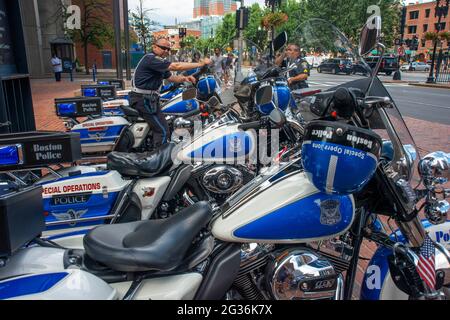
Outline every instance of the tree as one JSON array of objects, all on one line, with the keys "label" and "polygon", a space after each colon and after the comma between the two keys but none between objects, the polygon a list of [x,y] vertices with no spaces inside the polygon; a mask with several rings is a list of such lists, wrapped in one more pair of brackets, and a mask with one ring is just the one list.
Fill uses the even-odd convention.
[{"label": "tree", "polygon": [[380,8],[380,12],[383,22],[382,31],[384,35],[383,43],[387,46],[392,46],[395,38],[398,34],[398,32],[401,10],[401,0],[360,0],[356,1],[352,0],[314,0],[310,1],[303,1],[304,9],[305,7],[303,21],[312,18],[320,18],[328,21],[334,25],[346,35],[355,45],[359,38],[359,34],[362,27],[370,16],[368,9],[371,5],[375,5]]},{"label": "tree", "polygon": [[135,30],[138,37],[140,43],[145,53],[146,53],[150,50],[152,39],[152,32],[156,30],[157,26],[159,26],[158,22],[152,20],[149,15],[151,11],[153,11],[156,9],[148,9],[144,8],[143,4],[144,0],[139,0],[139,3],[134,12],[131,12],[132,20],[131,24]]},{"label": "tree", "polygon": [[249,24],[244,33],[245,39],[256,45],[260,50],[264,50],[267,45],[267,31],[261,27],[261,20],[264,15],[264,10],[258,5],[260,4],[254,3],[250,8]]},{"label": "tree", "polygon": [[92,45],[101,50],[106,42],[111,42],[113,38],[113,29],[106,21],[106,17],[111,16],[111,13],[105,0],[81,0],[79,1],[81,12],[81,29],[67,30],[67,32],[73,41],[81,43],[84,50],[84,57],[86,74],[89,74],[88,45]]},{"label": "tree", "polygon": [[214,46],[221,48],[231,45],[234,38],[236,38],[236,15],[230,13],[225,15],[222,22],[218,27],[216,33],[214,41]]}]

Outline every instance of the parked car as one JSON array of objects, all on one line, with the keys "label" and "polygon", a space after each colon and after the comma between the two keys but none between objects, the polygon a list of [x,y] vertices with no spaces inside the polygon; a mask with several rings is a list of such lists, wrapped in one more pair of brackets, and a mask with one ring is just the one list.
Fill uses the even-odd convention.
[{"label": "parked car", "polygon": [[325,60],[318,66],[317,70],[319,73],[326,72],[330,72],[334,74],[343,73],[345,73],[349,75],[352,71],[352,64],[351,60],[347,59],[336,58],[332,59],[329,59]]},{"label": "parked car", "polygon": [[414,62],[410,64],[405,64],[401,66],[401,71],[429,71],[431,67],[427,64],[423,62]]},{"label": "parked car", "polygon": [[362,62],[357,62],[352,65],[352,74],[363,74],[361,75],[366,76],[370,75],[371,70],[366,65],[361,63]]},{"label": "parked car", "polygon": [[[394,72],[398,70],[398,61],[397,57],[387,56],[383,56],[378,73],[384,73],[388,76],[389,76]],[[373,69],[374,69],[380,58],[380,56],[372,56],[365,59],[369,66]]]}]

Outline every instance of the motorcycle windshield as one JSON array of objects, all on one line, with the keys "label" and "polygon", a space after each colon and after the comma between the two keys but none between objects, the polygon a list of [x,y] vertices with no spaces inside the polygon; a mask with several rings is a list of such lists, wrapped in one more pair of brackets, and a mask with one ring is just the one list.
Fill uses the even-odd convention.
[{"label": "motorcycle windshield", "polygon": [[[289,43],[296,44],[304,55],[320,57],[323,64],[333,64],[342,69],[351,68],[358,73],[350,78],[349,81],[326,91],[333,91],[339,87],[354,88],[360,89],[365,97],[373,96],[380,97],[388,97],[391,103],[381,105],[367,113],[370,128],[379,134],[384,140],[384,148],[383,153],[391,166],[402,178],[410,182],[413,186],[417,186],[420,181],[416,168],[420,157],[416,145],[400,112],[394,101],[378,77],[371,78],[372,70],[369,65],[359,53],[359,47],[357,43],[352,43],[342,32],[329,22],[321,19],[310,19],[299,26],[295,31],[290,34]],[[365,101],[361,97],[361,102]]]}]

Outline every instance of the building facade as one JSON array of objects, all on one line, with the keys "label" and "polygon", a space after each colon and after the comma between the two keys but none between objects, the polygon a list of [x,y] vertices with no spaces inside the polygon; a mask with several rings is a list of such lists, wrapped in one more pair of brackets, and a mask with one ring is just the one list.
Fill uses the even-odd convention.
[{"label": "building facade", "polygon": [[[421,55],[424,60],[430,60],[433,52],[433,40],[426,40],[424,37],[427,32],[436,32],[438,25],[438,17],[435,16],[436,1],[412,4],[407,5],[406,22],[404,33],[404,40],[412,39],[417,36],[419,40],[418,51],[414,53],[417,56]],[[450,13],[441,19],[440,31],[450,31]],[[438,44],[438,48],[448,49],[450,45],[449,41],[440,41]]]},{"label": "building facade", "polygon": [[222,16],[229,13],[235,12],[237,9],[237,5],[235,1],[229,0],[194,0],[194,4],[193,15],[194,19],[199,17],[210,16]]},{"label": "building facade", "polygon": [[[180,43],[181,40],[179,36],[179,30],[178,26],[165,26],[163,30],[161,30],[153,32],[153,38],[156,39],[164,38],[170,41],[171,43],[172,50],[178,51],[181,48]],[[198,30],[187,29],[186,31],[186,35],[188,36],[192,36],[198,39],[201,35],[201,32]]]}]

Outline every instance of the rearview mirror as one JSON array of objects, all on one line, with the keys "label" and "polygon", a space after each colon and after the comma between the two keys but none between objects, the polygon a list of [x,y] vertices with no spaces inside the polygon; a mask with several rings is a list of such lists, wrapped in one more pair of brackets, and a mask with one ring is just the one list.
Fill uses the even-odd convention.
[{"label": "rearview mirror", "polygon": [[286,116],[277,108],[276,108],[270,113],[269,117],[270,121],[275,124],[279,127],[283,126],[286,122]]},{"label": "rearview mirror", "polygon": [[269,85],[265,86],[263,86],[259,88],[256,92],[255,97],[255,101],[256,105],[264,105],[270,103],[272,100],[273,94],[272,87]]},{"label": "rearview mirror", "polygon": [[186,90],[182,93],[182,100],[184,101],[188,100],[192,100],[192,99],[196,98],[197,94],[197,89],[195,88],[190,88]]},{"label": "rearview mirror", "polygon": [[359,49],[359,54],[362,56],[369,54],[375,47],[379,40],[381,33],[381,21],[382,21],[380,16],[375,16],[367,21],[361,32],[360,36]]},{"label": "rearview mirror", "polygon": [[288,36],[286,31],[285,31],[281,33],[274,39],[273,44],[273,52],[275,52],[279,50],[284,46],[286,45],[288,40]]}]

